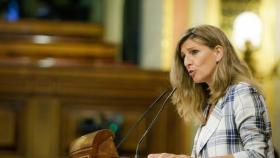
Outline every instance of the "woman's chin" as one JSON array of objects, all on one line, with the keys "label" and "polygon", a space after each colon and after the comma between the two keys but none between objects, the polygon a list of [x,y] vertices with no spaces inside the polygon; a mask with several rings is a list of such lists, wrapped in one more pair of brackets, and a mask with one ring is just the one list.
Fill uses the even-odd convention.
[{"label": "woman's chin", "polygon": [[203,81],[199,79],[195,78],[193,78],[193,82],[196,83],[203,83]]}]

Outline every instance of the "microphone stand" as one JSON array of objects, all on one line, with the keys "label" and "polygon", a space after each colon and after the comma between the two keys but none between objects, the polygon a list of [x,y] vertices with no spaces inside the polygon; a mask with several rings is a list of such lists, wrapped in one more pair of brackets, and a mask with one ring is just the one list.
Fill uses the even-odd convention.
[{"label": "microphone stand", "polygon": [[142,136],[137,145],[136,149],[135,158],[139,158],[139,148],[141,144],[148,132],[149,132],[156,121],[159,115],[164,109],[165,105],[168,100],[173,94],[176,91],[176,87],[172,89],[172,90],[166,98],[162,104],[162,105],[159,111],[158,111],[156,115],[150,124],[147,129]]},{"label": "microphone stand", "polygon": [[117,147],[117,150],[123,142],[128,138],[131,133],[139,124],[151,110],[151,109],[155,107],[156,103],[158,103],[161,99],[168,91],[169,90],[164,90],[166,91],[162,92],[160,96],[151,104],[149,106],[142,115],[138,118],[137,122],[130,128],[128,132],[118,144]]}]

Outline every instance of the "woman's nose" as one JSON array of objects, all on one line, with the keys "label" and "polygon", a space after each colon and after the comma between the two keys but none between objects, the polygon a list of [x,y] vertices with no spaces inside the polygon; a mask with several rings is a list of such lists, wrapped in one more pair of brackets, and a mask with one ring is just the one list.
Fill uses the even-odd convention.
[{"label": "woman's nose", "polygon": [[192,63],[192,59],[186,56],[184,59],[184,65],[187,67],[191,65]]}]

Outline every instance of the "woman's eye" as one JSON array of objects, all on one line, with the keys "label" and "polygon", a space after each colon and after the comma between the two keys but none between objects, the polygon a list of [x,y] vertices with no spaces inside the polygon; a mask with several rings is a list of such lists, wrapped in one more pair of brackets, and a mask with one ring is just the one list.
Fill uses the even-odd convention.
[{"label": "woman's eye", "polygon": [[197,54],[199,51],[197,50],[192,50],[191,53],[193,55]]}]

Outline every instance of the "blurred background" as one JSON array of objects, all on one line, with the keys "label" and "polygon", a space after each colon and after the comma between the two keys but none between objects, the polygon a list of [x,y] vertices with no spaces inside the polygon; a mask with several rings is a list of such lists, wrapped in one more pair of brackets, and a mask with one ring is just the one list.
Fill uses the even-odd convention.
[{"label": "blurred background", "polygon": [[[128,130],[148,106],[161,92],[169,87],[169,72],[176,43],[187,28],[199,24],[209,24],[217,26],[224,30],[236,49],[240,57],[246,61],[263,88],[271,117],[273,132],[273,142],[276,149],[280,151],[280,130],[278,112],[280,112],[280,83],[279,79],[280,47],[280,32],[278,28],[280,24],[280,0],[0,0],[0,158],[59,158],[68,157],[70,145],[73,140],[84,134],[104,128],[111,129],[115,134],[115,141],[116,145],[124,137]],[[170,104],[162,113],[159,119],[142,144],[140,150],[141,155],[158,152],[170,152],[180,154],[190,154],[196,127],[190,123],[186,124],[178,117],[174,106]],[[138,141],[155,114],[156,108],[146,118],[125,142],[118,149],[120,155],[127,156],[133,156]]]}]

